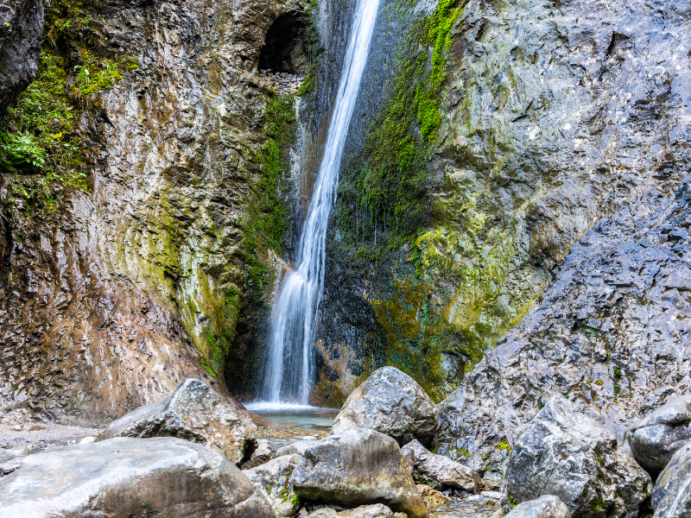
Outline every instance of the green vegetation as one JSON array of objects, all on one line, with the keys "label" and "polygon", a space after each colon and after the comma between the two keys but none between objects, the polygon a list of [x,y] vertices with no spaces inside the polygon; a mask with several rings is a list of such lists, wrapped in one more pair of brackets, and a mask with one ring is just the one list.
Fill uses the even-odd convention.
[{"label": "green vegetation", "polygon": [[511,453],[512,449],[512,447],[506,441],[502,441],[496,445],[495,448],[501,451],[505,451],[507,455]]},{"label": "green vegetation", "polygon": [[298,495],[296,494],[294,494],[291,499],[290,501],[292,505],[297,506],[301,505],[300,504],[300,499]]},{"label": "green vegetation", "polygon": [[597,500],[591,507],[593,511],[595,511],[606,510],[608,506],[607,505],[607,504],[601,495],[599,495]]}]

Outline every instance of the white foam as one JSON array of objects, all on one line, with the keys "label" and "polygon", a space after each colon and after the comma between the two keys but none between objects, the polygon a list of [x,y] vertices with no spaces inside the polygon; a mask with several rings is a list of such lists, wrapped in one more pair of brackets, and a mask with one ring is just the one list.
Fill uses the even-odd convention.
[{"label": "white foam", "polygon": [[338,412],[338,409],[325,408],[301,404],[280,402],[262,401],[258,401],[250,403],[244,405],[246,409],[256,412],[268,411],[273,412],[292,412],[301,411],[308,412],[329,411]]}]

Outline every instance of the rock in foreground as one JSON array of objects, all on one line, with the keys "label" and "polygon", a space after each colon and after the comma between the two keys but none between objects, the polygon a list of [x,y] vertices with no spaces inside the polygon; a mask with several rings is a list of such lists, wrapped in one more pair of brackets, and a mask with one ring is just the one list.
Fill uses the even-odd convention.
[{"label": "rock in foreground", "polygon": [[352,428],[369,428],[394,438],[403,445],[417,438],[422,444],[429,445],[433,438],[437,427],[437,413],[436,406],[419,384],[406,374],[392,367],[384,367],[376,371],[348,397],[342,409],[336,418],[332,428],[334,434],[340,430]]},{"label": "rock in foreground", "polygon": [[381,504],[361,506],[357,508],[338,512],[330,508],[323,508],[309,514],[307,518],[396,518],[396,515],[387,507]]},{"label": "rock in foreground", "polygon": [[568,508],[558,497],[551,495],[545,495],[538,499],[525,502],[517,505],[505,518],[572,518]]},{"label": "rock in foreground", "polygon": [[675,453],[691,439],[691,396],[685,396],[672,400],[648,416],[629,427],[627,431],[627,439],[636,460],[645,469],[655,478],[667,465]]},{"label": "rock in foreground", "polygon": [[561,395],[555,395],[550,399],[515,445],[509,458],[506,476],[507,495],[509,502],[518,503],[536,499],[545,494],[555,495],[565,503],[572,515],[580,517],[594,516],[636,517],[642,502],[646,499],[652,484],[649,476],[635,461],[618,450],[615,436],[592,419],[576,412],[570,403]]},{"label": "rock in foreground", "polygon": [[686,518],[691,516],[691,443],[688,443],[673,455],[672,459],[660,475],[652,494],[652,504],[655,511],[655,518]]},{"label": "rock in foreground", "polygon": [[319,502],[335,504],[350,508],[368,504],[383,503],[393,510],[407,513],[410,518],[422,518],[426,516],[426,510],[410,473],[405,465],[399,446],[392,438],[369,429],[350,429],[316,442],[306,450],[302,460],[292,474],[290,482],[300,498]]},{"label": "rock in foreground", "polygon": [[177,438],[157,438],[149,439],[117,438],[91,444],[66,447],[26,457],[19,470],[0,480],[0,516],[43,518],[59,516],[63,518],[127,518],[133,516],[159,516],[169,518],[186,518],[191,516],[253,518],[274,517],[271,507],[261,494],[234,465],[218,453],[196,444]]},{"label": "rock in foreground", "polygon": [[242,408],[231,400],[220,395],[199,379],[188,379],[183,382],[172,395],[162,400],[138,409],[111,423],[99,436],[99,440],[117,437],[129,437],[144,438],[168,436],[179,437],[221,452],[229,460],[237,465],[249,457],[257,446],[255,435],[257,428],[250,418],[243,415]]},{"label": "rock in foreground", "polygon": [[469,492],[479,492],[482,487],[482,482],[478,474],[471,469],[446,457],[434,454],[429,451],[415,439],[403,447],[401,451],[405,459],[412,467],[412,473],[415,481],[438,490],[449,488],[462,489]]},{"label": "rock in foreground", "polygon": [[292,489],[289,480],[292,473],[302,458],[300,455],[288,455],[276,458],[264,464],[248,470],[243,470],[243,474],[261,491],[266,494],[277,516],[282,517],[291,517],[299,510],[299,499]]}]

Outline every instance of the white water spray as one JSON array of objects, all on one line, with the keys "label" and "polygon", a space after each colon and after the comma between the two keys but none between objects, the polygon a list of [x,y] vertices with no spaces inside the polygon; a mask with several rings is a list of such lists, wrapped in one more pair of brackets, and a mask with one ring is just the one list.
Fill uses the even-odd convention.
[{"label": "white water spray", "polygon": [[264,395],[265,401],[276,403],[288,401],[307,405],[312,378],[312,358],[311,349],[314,337],[313,325],[323,289],[325,258],[325,245],[328,220],[335,201],[343,151],[367,59],[379,4],[379,0],[358,0],[342,70],[339,87],[330,123],[322,161],[320,165],[312,199],[300,238],[297,259],[297,267],[286,274],[281,286],[279,298],[274,309],[274,319],[266,373],[267,377]]}]

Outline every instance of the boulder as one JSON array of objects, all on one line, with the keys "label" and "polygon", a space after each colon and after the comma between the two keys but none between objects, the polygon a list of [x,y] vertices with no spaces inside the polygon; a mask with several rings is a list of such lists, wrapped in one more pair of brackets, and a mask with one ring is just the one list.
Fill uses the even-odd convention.
[{"label": "boulder", "polygon": [[332,433],[337,433],[341,430],[352,428],[369,428],[394,438],[403,445],[417,438],[422,444],[429,445],[433,438],[437,427],[437,413],[436,406],[419,384],[409,376],[393,367],[384,367],[372,373],[368,379],[350,394],[332,427]]},{"label": "boulder", "polygon": [[278,457],[279,456],[296,454],[300,455],[304,455],[306,449],[315,442],[317,438],[311,437],[290,444],[282,447],[277,450],[275,455]]},{"label": "boulder", "polygon": [[99,435],[98,440],[102,440],[117,437],[128,437],[145,438],[167,436],[178,437],[202,444],[223,454],[229,460],[237,465],[249,458],[258,445],[255,436],[257,428],[244,409],[232,400],[219,394],[199,379],[189,379],[181,383],[174,393],[162,400],[142,407],[113,422]]},{"label": "boulder", "polygon": [[411,470],[415,481],[438,490],[449,488],[462,489],[469,492],[479,492],[482,488],[482,481],[478,474],[473,470],[444,456],[433,454],[415,439],[403,447],[401,451],[408,466]]},{"label": "boulder", "polygon": [[242,470],[250,469],[266,463],[274,457],[274,453],[268,441],[264,439],[259,439],[257,442],[257,447],[251,455],[249,459],[241,465]]},{"label": "boulder", "polygon": [[522,436],[516,441],[509,457],[506,475],[507,501],[513,505],[536,499],[545,494],[555,495],[565,503],[572,515],[582,518],[587,516],[636,517],[641,503],[646,499],[652,486],[650,477],[634,460],[618,450],[615,436],[590,417],[578,413],[562,395],[555,395],[545,405]]},{"label": "boulder", "polygon": [[381,504],[372,504],[358,507],[354,509],[346,510],[338,512],[336,510],[329,508],[321,508],[309,514],[306,518],[396,518],[395,514],[387,507]]},{"label": "boulder", "polygon": [[655,513],[655,518],[686,518],[691,516],[691,443],[687,443],[674,454],[668,464],[659,476],[652,494],[652,503]]},{"label": "boulder", "polygon": [[420,494],[425,505],[429,509],[431,509],[445,505],[453,501],[452,499],[440,492],[427,485],[419,484],[418,483],[417,488]]},{"label": "boulder", "polygon": [[290,481],[296,493],[304,499],[350,507],[378,503],[383,503],[393,510],[407,513],[410,518],[422,518],[426,516],[426,510],[410,473],[405,464],[399,447],[395,440],[381,433],[367,429],[349,429],[316,442],[307,449],[302,459],[293,472]]},{"label": "boulder", "polygon": [[288,455],[275,458],[266,463],[248,470],[243,470],[244,475],[259,489],[267,496],[277,516],[282,517],[292,516],[298,511],[300,506],[299,498],[293,490],[289,480],[295,468],[303,457],[299,455]]},{"label": "boulder", "polygon": [[42,518],[56,517],[67,518],[127,518],[133,516],[159,516],[169,518],[186,518],[190,516],[223,517],[269,518],[274,516],[271,507],[262,494],[253,486],[236,466],[218,453],[197,444],[177,438],[155,438],[151,439],[118,438],[89,444],[70,446],[28,456],[23,461],[20,469],[0,480],[0,516]]},{"label": "boulder", "polygon": [[506,518],[572,518],[568,508],[558,497],[551,495],[545,495],[537,499],[524,502],[516,506],[511,512],[506,515]]},{"label": "boulder", "polygon": [[685,444],[691,440],[691,395],[674,399],[628,428],[626,436],[634,456],[638,463],[654,477],[658,475],[670,461],[673,455]]}]

